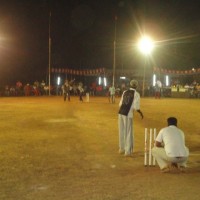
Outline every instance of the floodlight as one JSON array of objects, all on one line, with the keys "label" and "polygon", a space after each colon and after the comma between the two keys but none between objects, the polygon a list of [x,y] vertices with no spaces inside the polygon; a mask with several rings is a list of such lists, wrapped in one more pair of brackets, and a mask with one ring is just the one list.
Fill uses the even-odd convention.
[{"label": "floodlight", "polygon": [[150,54],[152,51],[154,46],[153,42],[151,38],[147,36],[145,36],[141,38],[138,43],[138,47],[141,52],[146,55]]}]

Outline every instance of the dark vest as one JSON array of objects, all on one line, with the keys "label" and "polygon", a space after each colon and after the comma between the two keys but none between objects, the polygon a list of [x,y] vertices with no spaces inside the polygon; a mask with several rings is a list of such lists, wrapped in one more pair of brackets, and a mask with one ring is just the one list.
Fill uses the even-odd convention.
[{"label": "dark vest", "polygon": [[130,110],[131,106],[133,102],[135,90],[130,90],[130,89],[126,91],[125,90],[122,101],[122,105],[121,105],[118,113],[122,115],[123,115],[127,116]]}]

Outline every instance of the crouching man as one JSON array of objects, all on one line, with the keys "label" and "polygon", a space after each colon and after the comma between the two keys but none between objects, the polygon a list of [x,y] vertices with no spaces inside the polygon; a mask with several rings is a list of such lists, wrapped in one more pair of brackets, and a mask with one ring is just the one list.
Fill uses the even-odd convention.
[{"label": "crouching man", "polygon": [[187,147],[185,145],[185,138],[184,133],[181,129],[177,128],[177,119],[174,117],[169,117],[167,120],[168,126],[162,129],[161,129],[156,138],[156,144],[154,148],[152,150],[152,154],[156,160],[161,170],[161,172],[165,172],[163,173],[169,172],[171,168],[176,168],[183,172],[185,172],[187,160],[189,155],[189,151]]}]

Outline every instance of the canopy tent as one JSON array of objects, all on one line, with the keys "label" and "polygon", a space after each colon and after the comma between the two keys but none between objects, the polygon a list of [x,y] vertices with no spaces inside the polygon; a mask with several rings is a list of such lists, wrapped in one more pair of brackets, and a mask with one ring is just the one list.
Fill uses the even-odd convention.
[{"label": "canopy tent", "polygon": [[173,70],[165,69],[157,67],[154,67],[154,72],[157,73],[155,72],[163,74],[179,75],[193,75],[200,74],[200,68],[194,69],[194,68],[190,70]]}]

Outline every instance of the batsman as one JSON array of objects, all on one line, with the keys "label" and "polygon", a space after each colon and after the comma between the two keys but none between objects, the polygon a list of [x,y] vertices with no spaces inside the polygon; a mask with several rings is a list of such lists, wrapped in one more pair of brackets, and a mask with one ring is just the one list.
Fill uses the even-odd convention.
[{"label": "batsman", "polygon": [[134,135],[133,122],[133,115],[134,111],[136,111],[140,114],[142,119],[143,119],[143,114],[141,110],[140,109],[140,95],[136,90],[138,86],[138,82],[135,80],[131,80],[130,83],[130,87],[128,90],[124,91],[120,100],[119,107],[118,117],[119,135],[119,152],[120,154],[124,154],[126,156],[131,156],[133,152]]}]

